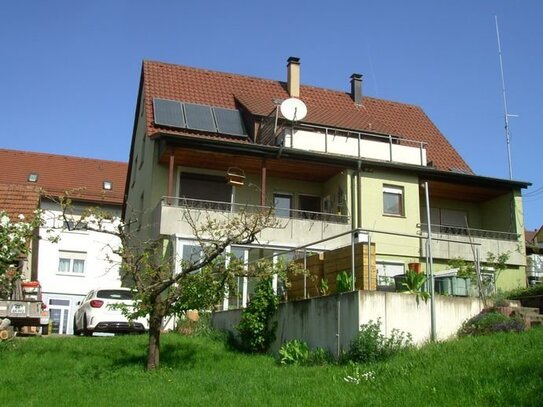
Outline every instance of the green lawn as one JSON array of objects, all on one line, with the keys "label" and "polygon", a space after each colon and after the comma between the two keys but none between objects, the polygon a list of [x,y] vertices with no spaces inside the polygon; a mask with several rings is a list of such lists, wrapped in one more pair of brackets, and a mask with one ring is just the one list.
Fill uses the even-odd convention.
[{"label": "green lawn", "polygon": [[[144,371],[146,336],[105,337],[62,337],[17,339],[0,345],[0,404],[8,406],[62,406],[66,405],[121,406],[187,405],[194,406],[390,406],[543,406],[543,328],[519,334],[497,334],[491,337],[469,338],[445,343],[429,345],[417,351],[405,352],[386,362],[359,367],[360,383],[346,382],[345,376],[356,376],[355,368],[344,366],[307,367],[281,367],[270,356],[250,356],[227,350],[223,344],[203,338],[186,338],[175,334],[163,335],[161,369],[150,374]],[[370,370],[374,378],[366,381],[361,375]]]}]

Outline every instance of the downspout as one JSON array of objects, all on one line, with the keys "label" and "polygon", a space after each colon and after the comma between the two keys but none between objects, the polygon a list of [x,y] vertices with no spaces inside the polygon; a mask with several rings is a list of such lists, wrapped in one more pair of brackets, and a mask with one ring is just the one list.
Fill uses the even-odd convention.
[{"label": "downspout", "polygon": [[354,171],[353,171],[350,178],[351,184],[351,228],[352,230],[356,229],[356,213],[357,215],[356,206],[357,208],[356,201],[356,195],[355,180],[355,176]]},{"label": "downspout", "polygon": [[337,321],[337,328],[336,337],[337,341],[336,350],[336,354],[337,358],[339,358],[341,349],[341,305],[340,298],[341,294],[337,292],[336,297]]},{"label": "downspout", "polygon": [[171,205],[171,201],[173,194],[173,186],[174,172],[175,156],[172,149],[170,151],[169,163],[168,182],[168,196],[167,201],[168,205]]},{"label": "downspout", "polygon": [[361,163],[362,162],[358,161],[357,176],[357,205],[358,212],[357,223],[357,228],[360,229],[362,228],[362,203],[361,198],[362,200],[361,183]]},{"label": "downspout", "polygon": [[260,205],[262,206],[266,206],[266,194],[267,174],[266,163],[266,159],[262,159],[261,178],[261,194]]}]

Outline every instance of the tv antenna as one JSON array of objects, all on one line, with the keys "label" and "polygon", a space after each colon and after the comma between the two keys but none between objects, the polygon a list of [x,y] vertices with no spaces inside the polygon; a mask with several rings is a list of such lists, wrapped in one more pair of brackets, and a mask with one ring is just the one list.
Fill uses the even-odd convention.
[{"label": "tv antenna", "polygon": [[510,143],[511,137],[509,126],[509,117],[518,117],[518,115],[509,114],[508,112],[507,103],[505,83],[502,56],[500,39],[497,16],[495,14],[495,21],[497,40],[499,61],[501,77],[502,89],[504,108],[505,130],[507,149],[508,156],[508,160],[509,178],[512,179],[512,166],[511,151],[511,147]]}]

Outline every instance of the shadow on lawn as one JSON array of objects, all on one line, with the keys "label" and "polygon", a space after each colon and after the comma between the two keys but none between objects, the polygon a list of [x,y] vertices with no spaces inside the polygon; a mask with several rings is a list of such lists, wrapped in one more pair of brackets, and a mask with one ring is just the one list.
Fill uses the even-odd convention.
[{"label": "shadow on lawn", "polygon": [[[175,368],[181,366],[187,368],[195,365],[197,353],[202,349],[198,346],[190,343],[176,344],[167,343],[161,345],[160,356],[160,366],[163,367]],[[112,358],[112,366],[117,368],[128,367],[136,365],[145,367],[147,362],[147,344],[136,352],[124,352],[116,357]]]}]

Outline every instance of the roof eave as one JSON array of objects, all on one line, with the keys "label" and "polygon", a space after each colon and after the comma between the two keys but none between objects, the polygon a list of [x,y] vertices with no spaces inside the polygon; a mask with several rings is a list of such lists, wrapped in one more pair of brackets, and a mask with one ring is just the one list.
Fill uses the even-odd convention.
[{"label": "roof eave", "polygon": [[[342,157],[313,152],[283,148],[280,157],[314,161],[336,165],[343,165],[349,168],[358,168],[359,163],[363,166],[406,171],[417,175],[422,178],[430,180],[437,180],[483,186],[493,186],[501,188],[516,188],[520,189],[530,187],[532,183],[524,181],[510,180],[491,177],[440,170],[435,168],[409,164],[366,159],[361,159],[354,157]],[[214,151],[242,153],[254,155],[264,155],[270,157],[277,157],[281,147],[256,144],[249,144],[223,140],[206,139],[191,135],[175,134],[164,132],[158,132],[152,135],[153,139],[177,143],[182,142],[187,147]]]}]

